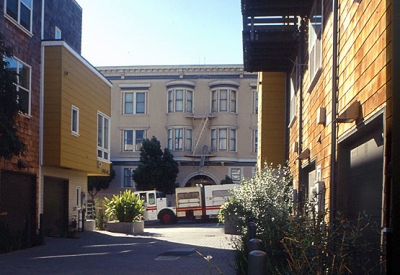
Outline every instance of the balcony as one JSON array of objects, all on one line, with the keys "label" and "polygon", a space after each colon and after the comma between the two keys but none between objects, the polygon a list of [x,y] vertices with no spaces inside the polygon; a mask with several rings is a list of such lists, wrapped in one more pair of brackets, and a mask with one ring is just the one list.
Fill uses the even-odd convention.
[{"label": "balcony", "polygon": [[295,63],[295,59],[298,53],[299,41],[299,26],[300,18],[307,16],[310,12],[313,0],[242,0],[243,28],[243,43],[244,65],[245,70],[249,72],[263,71],[278,72],[289,72]]}]

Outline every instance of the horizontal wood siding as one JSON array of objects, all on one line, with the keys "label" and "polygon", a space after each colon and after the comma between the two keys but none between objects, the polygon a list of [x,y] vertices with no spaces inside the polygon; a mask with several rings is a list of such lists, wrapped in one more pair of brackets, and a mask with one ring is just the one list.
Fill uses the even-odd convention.
[{"label": "horizontal wood siding", "polygon": [[259,142],[258,167],[263,167],[263,163],[278,165],[284,165],[285,161],[285,119],[286,79],[286,73],[270,73],[264,72],[259,74],[260,79],[262,83],[258,86],[259,114],[259,119],[260,123],[259,128]]},{"label": "horizontal wood siding", "polygon": [[[391,96],[391,69],[390,64],[391,60],[390,1],[363,1],[359,4],[354,1],[339,0],[338,87],[338,95],[337,110],[332,110],[332,75],[333,15],[330,6],[325,6],[322,40],[322,73],[312,87],[311,85],[307,68],[303,76],[303,85],[304,89],[303,96],[302,121],[299,121],[299,110],[297,110],[297,118],[289,129],[289,164],[295,179],[299,179],[299,167],[306,167],[309,162],[315,161],[316,167],[321,166],[322,178],[327,188],[326,197],[326,205],[329,206],[329,190],[331,162],[331,133],[332,111],[336,114],[340,114],[356,100],[361,102],[361,117],[354,123],[337,123],[338,134],[337,138],[340,139],[351,132],[356,130],[358,124],[362,124],[365,120],[379,112],[387,106]],[[297,160],[298,153],[292,150],[293,143],[299,140],[299,131],[302,131],[302,138],[300,146],[302,150],[310,149],[310,160]],[[316,123],[317,111],[321,107],[326,109],[325,125]],[[390,117],[391,109],[386,109],[386,116]],[[297,95],[297,106],[300,106],[300,95]]]},{"label": "horizontal wood siding", "polygon": [[[110,87],[79,59],[66,48],[61,46],[48,46],[45,50],[50,52],[55,51],[61,56],[61,61],[58,62],[61,69],[55,77],[59,79],[58,83],[63,83],[58,91],[58,103],[50,105],[59,111],[59,115],[57,119],[59,122],[59,143],[60,149],[56,152],[52,151],[48,153],[54,158],[59,153],[59,166],[84,171],[91,174],[103,174],[109,172],[109,164],[104,162],[100,169],[97,164],[97,116],[98,110],[111,118],[111,112]],[[71,114],[72,106],[79,107],[79,136],[71,134]],[[47,161],[44,165],[51,165],[51,162]]]}]

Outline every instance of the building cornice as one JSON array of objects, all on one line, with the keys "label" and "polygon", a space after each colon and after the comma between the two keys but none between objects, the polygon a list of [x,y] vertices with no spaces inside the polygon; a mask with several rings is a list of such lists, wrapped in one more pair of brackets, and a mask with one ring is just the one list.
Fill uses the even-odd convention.
[{"label": "building cornice", "polygon": [[186,76],[229,75],[237,75],[238,77],[242,77],[245,75],[257,75],[257,73],[250,73],[244,71],[243,65],[170,65],[172,66],[165,65],[160,66],[119,66],[97,67],[98,70],[107,77],[120,77],[121,79],[125,79],[125,77],[158,76],[170,76],[168,77],[174,76],[178,79],[182,79]]}]

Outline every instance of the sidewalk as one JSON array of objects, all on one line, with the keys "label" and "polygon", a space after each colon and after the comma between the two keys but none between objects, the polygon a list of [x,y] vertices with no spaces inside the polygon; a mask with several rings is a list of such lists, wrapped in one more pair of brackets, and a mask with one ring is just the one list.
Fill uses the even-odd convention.
[{"label": "sidewalk", "polygon": [[[223,234],[223,226],[211,224],[179,224],[168,227],[150,224],[146,224],[144,233],[133,235],[128,235],[101,231],[77,233],[77,238],[70,239],[54,238],[45,238],[45,245],[0,255],[1,274],[82,274],[141,274],[145,275],[156,274],[174,275],[203,274],[220,274],[213,265],[217,266],[224,274],[230,275],[235,273],[231,266],[233,265],[233,254],[231,236]],[[210,264],[197,253],[197,251],[206,256],[211,254]]]}]

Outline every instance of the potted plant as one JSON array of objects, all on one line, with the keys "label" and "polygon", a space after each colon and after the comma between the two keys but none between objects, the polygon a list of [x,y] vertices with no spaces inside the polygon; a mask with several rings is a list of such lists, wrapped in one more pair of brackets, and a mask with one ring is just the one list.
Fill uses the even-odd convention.
[{"label": "potted plant", "polygon": [[141,218],[144,211],[143,205],[144,201],[139,199],[138,195],[134,194],[131,190],[126,190],[118,195],[113,195],[111,199],[104,197],[105,214],[109,217],[109,220],[115,220],[111,222],[107,222],[105,226],[106,230],[112,232],[125,233],[129,234],[134,233],[143,232],[144,227],[144,223]]},{"label": "potted plant", "polygon": [[231,234],[235,235],[240,234],[240,220],[241,214],[243,211],[241,206],[238,202],[234,197],[231,197],[230,200],[221,205],[220,210],[217,217],[219,222],[224,224],[224,230],[225,234]]}]

